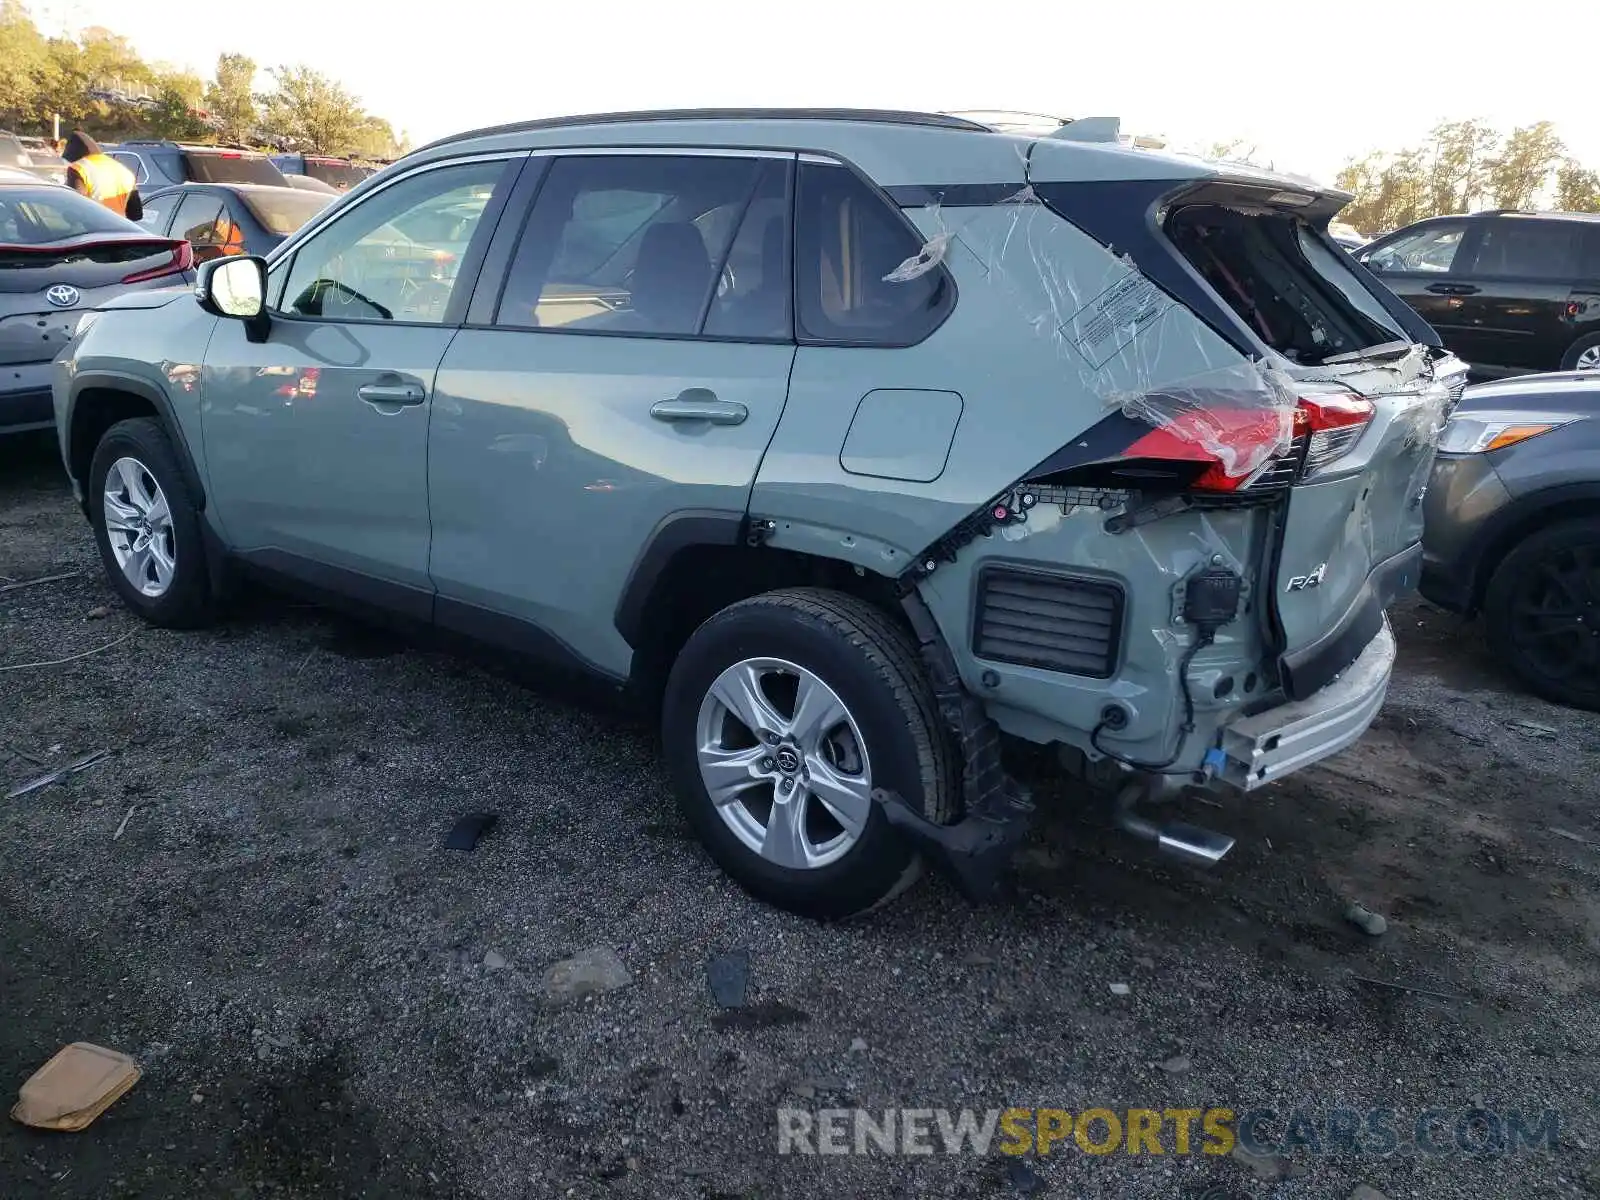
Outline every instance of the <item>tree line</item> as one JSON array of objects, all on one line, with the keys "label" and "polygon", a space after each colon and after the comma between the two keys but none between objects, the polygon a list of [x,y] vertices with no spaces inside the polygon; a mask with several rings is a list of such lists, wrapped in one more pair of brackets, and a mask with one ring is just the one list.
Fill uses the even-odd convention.
[{"label": "tree line", "polygon": [[79,128],[105,142],[141,137],[273,147],[311,153],[391,159],[410,147],[385,119],[367,113],[359,100],[336,81],[304,65],[277,66],[264,72],[269,88],[256,90],[262,71],[244,54],[222,53],[210,80],[162,62],[146,62],[124,37],[102,27],[85,28],[76,38],[44,36],[19,0],[0,0],[0,127],[16,133],[50,136],[57,114],[63,131]]},{"label": "tree line", "polygon": [[1600,212],[1600,173],[1571,158],[1551,122],[1541,121],[1504,134],[1481,120],[1458,120],[1437,125],[1423,145],[1396,151],[1379,151],[1349,161],[1337,177],[1337,186],[1355,196],[1337,218],[1372,236],[1428,217],[1492,209],[1527,209],[1545,206],[1559,211]]}]

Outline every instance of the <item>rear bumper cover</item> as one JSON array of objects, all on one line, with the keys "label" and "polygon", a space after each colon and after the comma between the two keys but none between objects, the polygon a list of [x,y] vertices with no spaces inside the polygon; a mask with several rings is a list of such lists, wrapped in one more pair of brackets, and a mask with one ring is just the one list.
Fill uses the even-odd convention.
[{"label": "rear bumper cover", "polygon": [[1236,721],[1220,731],[1224,763],[1220,775],[1223,781],[1247,792],[1338,752],[1357,741],[1369,727],[1384,703],[1396,655],[1396,643],[1386,618],[1380,616],[1378,633],[1338,677],[1311,695]]},{"label": "rear bumper cover", "polygon": [[1284,691],[1294,700],[1311,699],[1351,665],[1386,625],[1384,610],[1395,600],[1416,590],[1421,574],[1424,552],[1421,544],[1416,544],[1374,566],[1357,597],[1338,624],[1325,636],[1312,644],[1283,655],[1280,661]]}]

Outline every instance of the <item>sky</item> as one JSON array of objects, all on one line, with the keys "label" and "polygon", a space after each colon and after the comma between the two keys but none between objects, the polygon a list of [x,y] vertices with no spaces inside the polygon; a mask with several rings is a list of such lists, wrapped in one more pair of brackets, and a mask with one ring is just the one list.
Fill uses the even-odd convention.
[{"label": "sky", "polygon": [[1124,133],[1157,134],[1188,151],[1238,139],[1263,163],[1329,182],[1350,156],[1417,143],[1441,120],[1478,117],[1502,129],[1552,119],[1573,156],[1600,170],[1600,107],[1580,81],[1591,67],[1562,50],[1600,40],[1600,3],[1502,6],[1441,5],[1431,0],[1348,0],[1328,6],[1281,0],[1075,4],[1070,0],[1012,0],[984,5],[815,0],[790,6],[719,0],[615,0],[571,6],[467,0],[386,5],[379,20],[352,0],[273,0],[235,23],[215,0],[31,0],[30,10],[48,33],[100,24],[129,38],[142,55],[209,75],[220,51],[243,51],[264,67],[302,62],[336,79],[416,144],[476,126],[562,114],[668,107],[876,107],[942,111],[1008,109],[1074,117],[1118,116]]}]

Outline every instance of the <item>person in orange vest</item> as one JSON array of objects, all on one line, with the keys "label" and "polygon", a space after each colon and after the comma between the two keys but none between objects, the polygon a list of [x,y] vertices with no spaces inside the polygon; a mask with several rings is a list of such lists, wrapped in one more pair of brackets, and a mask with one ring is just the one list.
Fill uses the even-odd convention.
[{"label": "person in orange vest", "polygon": [[137,222],[143,215],[142,200],[137,190],[135,177],[129,169],[102,151],[99,145],[83,131],[77,130],[68,137],[62,155],[69,163],[67,182],[70,187],[119,214]]}]

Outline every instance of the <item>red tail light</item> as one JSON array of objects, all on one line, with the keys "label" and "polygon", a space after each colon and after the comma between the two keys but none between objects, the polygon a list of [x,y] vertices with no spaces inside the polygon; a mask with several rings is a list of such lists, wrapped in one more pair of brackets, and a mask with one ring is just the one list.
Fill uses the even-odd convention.
[{"label": "red tail light", "polygon": [[1354,445],[1372,418],[1375,410],[1373,402],[1348,391],[1329,391],[1302,394],[1296,410],[1294,430],[1296,437],[1308,435],[1305,470],[1309,472],[1343,455]]},{"label": "red tail light", "polygon": [[172,244],[171,258],[160,266],[131,274],[125,277],[122,282],[128,284],[140,282],[188,271],[193,267],[193,254],[191,244],[184,240]]},{"label": "red tail light", "polygon": [[[1124,452],[1125,457],[1207,464],[1188,486],[1195,491],[1238,492],[1264,477],[1275,464],[1287,465],[1293,461],[1287,458],[1304,439],[1306,472],[1342,456],[1353,446],[1374,414],[1372,401],[1343,390],[1301,392],[1291,417],[1286,408],[1256,404],[1246,407],[1188,408],[1140,438]],[[1285,485],[1293,475],[1280,479],[1282,472],[1273,471],[1273,479]]]},{"label": "red tail light", "polygon": [[1203,463],[1207,465],[1189,486],[1198,490],[1224,492],[1238,491],[1285,448],[1290,435],[1282,409],[1257,405],[1251,407],[1187,409],[1140,438],[1124,453],[1127,457]]}]

